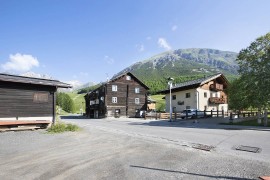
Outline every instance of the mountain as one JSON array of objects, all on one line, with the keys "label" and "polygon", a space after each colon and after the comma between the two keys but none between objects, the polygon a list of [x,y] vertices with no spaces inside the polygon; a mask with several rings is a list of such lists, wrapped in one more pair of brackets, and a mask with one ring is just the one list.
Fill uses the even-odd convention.
[{"label": "mountain", "polygon": [[218,73],[224,73],[228,79],[237,76],[238,63],[237,65],[236,60],[238,54],[234,52],[224,51],[213,49],[208,49],[192,48],[190,49],[180,49],[163,53],[152,57],[148,59],[138,62],[126,68],[120,72],[116,74],[116,76],[122,73],[127,72],[131,72],[140,79],[147,85],[151,88],[151,92],[154,93],[162,88],[166,88],[167,85],[166,78],[170,77],[174,77],[176,83],[201,77],[207,75]]},{"label": "mountain", "polygon": [[30,72],[28,72],[21,74],[20,75],[20,76],[31,77],[35,78],[48,79],[54,79],[52,77],[46,74],[40,74],[29,71]]}]

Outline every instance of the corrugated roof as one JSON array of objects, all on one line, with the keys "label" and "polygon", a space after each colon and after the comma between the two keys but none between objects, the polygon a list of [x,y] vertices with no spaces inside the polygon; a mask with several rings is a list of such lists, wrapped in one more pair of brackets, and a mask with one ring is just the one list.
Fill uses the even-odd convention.
[{"label": "corrugated roof", "polygon": [[57,80],[46,79],[38,78],[28,77],[15,75],[0,73],[0,81],[11,82],[19,83],[30,84],[40,85],[49,86],[55,86],[61,88],[71,88],[72,86],[68,84],[61,82]]}]

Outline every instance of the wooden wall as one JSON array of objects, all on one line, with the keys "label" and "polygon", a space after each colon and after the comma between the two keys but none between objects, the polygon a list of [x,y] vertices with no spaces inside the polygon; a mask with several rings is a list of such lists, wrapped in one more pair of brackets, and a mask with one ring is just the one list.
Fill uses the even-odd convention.
[{"label": "wooden wall", "polygon": [[[131,76],[131,80],[126,80],[126,76],[122,76],[114,81],[113,82],[107,83],[107,92],[106,99],[107,111],[111,111],[114,115],[115,109],[120,109],[120,115],[122,116],[135,117],[136,113],[136,110],[146,110],[146,89],[134,79]],[[117,91],[112,91],[112,85],[117,85]],[[117,97],[117,103],[112,103],[112,97]],[[140,102],[139,104],[135,104],[135,98],[139,98]],[[135,93],[135,88],[139,88],[140,92],[139,93]]]},{"label": "wooden wall", "polygon": [[[56,87],[47,86],[43,86],[27,84],[16,83],[6,82],[0,82],[0,118],[17,117],[44,117],[53,116],[53,95],[56,90]],[[34,95],[37,93],[42,94],[43,100],[36,98],[34,101]],[[48,98],[46,101],[46,93]],[[45,96],[45,101],[44,99]]]}]

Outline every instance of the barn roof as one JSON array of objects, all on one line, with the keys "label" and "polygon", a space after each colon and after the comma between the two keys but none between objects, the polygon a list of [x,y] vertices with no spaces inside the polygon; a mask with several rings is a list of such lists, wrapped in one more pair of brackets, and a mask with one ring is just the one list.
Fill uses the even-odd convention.
[{"label": "barn roof", "polygon": [[113,77],[109,82],[113,82],[118,79],[126,75],[128,75],[132,77],[142,86],[146,89],[149,90],[149,87],[146,85],[141,81],[133,74],[130,72],[126,72],[121,74],[120,74]]},{"label": "barn roof", "polygon": [[[220,74],[216,74],[208,76],[202,78],[189,81],[188,81],[181,83],[173,85],[172,89],[171,90],[175,92],[178,91],[190,89],[196,88],[211,81],[215,79],[220,78],[224,81],[225,84],[228,84],[228,80],[226,78],[223,74],[219,73]],[[165,94],[169,93],[169,89],[168,89],[158,92],[161,93]]]},{"label": "barn roof", "polygon": [[7,82],[21,83],[26,84],[42,85],[47,86],[53,86],[61,88],[71,88],[72,86],[68,84],[61,82],[57,80],[46,79],[38,78],[29,77],[14,75],[2,73],[0,73],[0,81]]}]

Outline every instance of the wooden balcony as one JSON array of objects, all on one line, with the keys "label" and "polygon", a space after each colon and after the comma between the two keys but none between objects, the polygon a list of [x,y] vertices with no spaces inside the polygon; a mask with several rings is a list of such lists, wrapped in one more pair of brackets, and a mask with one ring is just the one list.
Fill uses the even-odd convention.
[{"label": "wooden balcony", "polygon": [[209,99],[209,103],[214,104],[225,104],[226,102],[225,98],[211,97]]},{"label": "wooden balcony", "polygon": [[210,90],[215,91],[222,91],[223,89],[223,85],[221,84],[215,83],[217,84],[211,84],[210,86]]}]

